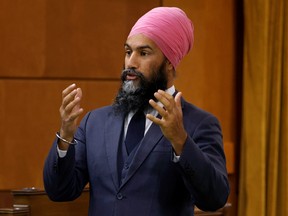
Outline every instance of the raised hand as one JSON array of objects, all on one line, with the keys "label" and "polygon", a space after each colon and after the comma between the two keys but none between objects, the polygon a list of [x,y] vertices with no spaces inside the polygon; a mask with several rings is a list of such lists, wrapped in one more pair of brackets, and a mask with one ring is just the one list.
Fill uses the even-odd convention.
[{"label": "raised hand", "polygon": [[158,118],[150,114],[147,114],[147,118],[154,122],[155,124],[159,125],[161,129],[163,134],[171,143],[173,147],[176,154],[179,155],[181,154],[184,144],[187,138],[187,134],[184,128],[183,121],[183,116],[181,104],[181,99],[182,93],[178,92],[175,98],[171,95],[162,90],[158,90],[154,95],[157,100],[163,104],[163,107],[158,105],[152,98],[149,102],[152,107],[161,115],[161,118]]},{"label": "raised hand", "polygon": [[[77,122],[78,118],[83,111],[83,108],[80,107],[80,103],[82,96],[82,92],[81,88],[76,88],[76,84],[72,84],[62,91],[62,103],[59,110],[61,118],[61,121],[60,136],[66,140],[71,141],[73,140],[74,135],[77,128]],[[68,145],[67,144],[60,141],[59,144],[59,148],[62,149],[67,149]]]}]

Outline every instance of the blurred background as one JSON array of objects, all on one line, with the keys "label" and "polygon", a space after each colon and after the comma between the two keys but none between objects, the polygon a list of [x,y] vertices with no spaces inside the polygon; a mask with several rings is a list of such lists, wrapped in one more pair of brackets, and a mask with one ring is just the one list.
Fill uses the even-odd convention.
[{"label": "blurred background", "polygon": [[182,92],[185,99],[217,116],[222,125],[231,192],[228,202],[232,204],[232,215],[263,216],[288,215],[287,203],[288,193],[288,145],[287,134],[288,130],[287,103],[288,96],[287,59],[288,4],[286,0],[269,1],[265,0],[147,0],[143,1],[127,0],[83,0],[79,1],[75,0],[0,0],[0,190],[7,190],[31,187],[43,189],[42,171],[45,158],[60,126],[59,110],[62,90],[70,84],[75,83],[83,90],[83,107],[85,112],[112,103],[120,84],[119,79],[124,61],[124,43],[131,28],[138,18],[153,7],[162,6],[177,6],[184,10],[194,23],[195,40],[193,49],[183,60],[177,70],[176,88]]}]

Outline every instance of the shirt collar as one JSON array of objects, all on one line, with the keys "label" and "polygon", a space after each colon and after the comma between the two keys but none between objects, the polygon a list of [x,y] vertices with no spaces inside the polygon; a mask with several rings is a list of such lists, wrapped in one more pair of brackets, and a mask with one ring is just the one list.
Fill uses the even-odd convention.
[{"label": "shirt collar", "polygon": [[169,88],[165,90],[167,91],[164,91],[171,95],[173,95],[174,94],[176,90],[175,91],[175,86],[173,85]]}]

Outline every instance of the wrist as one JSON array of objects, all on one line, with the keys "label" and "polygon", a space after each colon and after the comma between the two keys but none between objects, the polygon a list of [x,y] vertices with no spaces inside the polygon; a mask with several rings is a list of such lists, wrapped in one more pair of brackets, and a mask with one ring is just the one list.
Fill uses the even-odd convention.
[{"label": "wrist", "polygon": [[58,139],[58,144],[67,144],[65,145],[66,147],[68,143],[68,145],[76,145],[78,143],[76,139],[74,139],[74,137],[71,139],[67,139],[65,136],[65,138],[61,136],[59,132],[58,133],[57,131],[56,136]]},{"label": "wrist", "polygon": [[185,134],[182,134],[184,135],[180,137],[176,140],[173,141],[175,142],[172,142],[172,144],[174,151],[177,156],[181,155],[183,148],[188,136],[186,132]]},{"label": "wrist", "polygon": [[57,132],[58,135],[65,140],[69,142],[72,142],[74,138],[74,133],[69,133],[68,131],[68,133],[64,130],[61,128],[59,132]]}]

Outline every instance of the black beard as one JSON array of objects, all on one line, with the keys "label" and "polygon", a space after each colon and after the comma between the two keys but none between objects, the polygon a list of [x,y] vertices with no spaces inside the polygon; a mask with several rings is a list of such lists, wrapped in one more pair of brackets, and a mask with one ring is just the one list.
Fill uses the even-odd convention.
[{"label": "black beard", "polygon": [[[128,113],[132,111],[140,110],[144,110],[150,106],[149,101],[151,99],[155,100],[154,93],[160,89],[162,90],[166,90],[168,81],[165,69],[165,60],[160,66],[158,71],[153,71],[150,81],[144,77],[142,73],[133,69],[124,69],[121,76],[122,84],[115,99],[113,104],[113,108],[116,114],[122,114],[126,115]],[[138,86],[132,81],[126,81],[127,74],[134,74],[139,78],[139,82]]]}]

